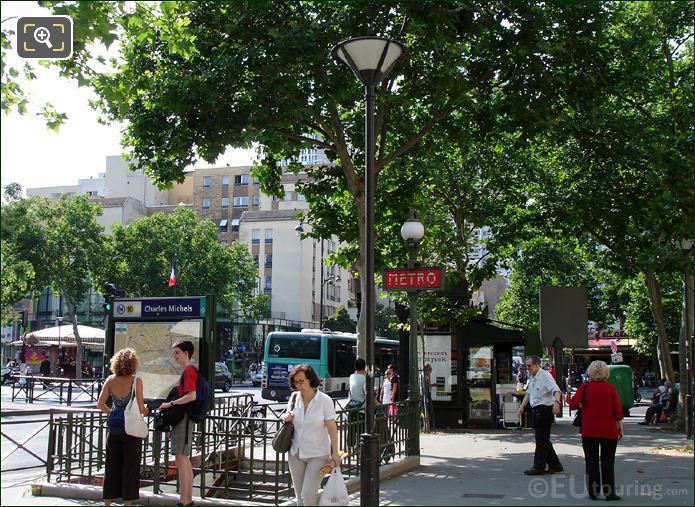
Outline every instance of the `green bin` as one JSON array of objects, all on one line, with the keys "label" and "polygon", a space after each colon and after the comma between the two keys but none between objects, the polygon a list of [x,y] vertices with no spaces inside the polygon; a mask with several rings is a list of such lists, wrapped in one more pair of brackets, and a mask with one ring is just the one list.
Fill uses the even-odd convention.
[{"label": "green bin", "polygon": [[613,365],[608,365],[609,371],[609,375],[607,382],[615,386],[624,412],[625,417],[629,415],[629,409],[633,407],[634,395],[632,381],[633,383],[633,373],[631,367],[624,365],[615,364]]}]

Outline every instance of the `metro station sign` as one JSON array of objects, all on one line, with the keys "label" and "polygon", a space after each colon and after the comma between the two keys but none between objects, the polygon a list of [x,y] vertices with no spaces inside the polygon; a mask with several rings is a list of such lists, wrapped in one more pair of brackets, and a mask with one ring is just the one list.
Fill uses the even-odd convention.
[{"label": "metro station sign", "polygon": [[419,269],[390,269],[384,270],[383,277],[384,288],[387,290],[402,290],[425,289],[441,289],[444,282],[443,268],[421,268]]}]

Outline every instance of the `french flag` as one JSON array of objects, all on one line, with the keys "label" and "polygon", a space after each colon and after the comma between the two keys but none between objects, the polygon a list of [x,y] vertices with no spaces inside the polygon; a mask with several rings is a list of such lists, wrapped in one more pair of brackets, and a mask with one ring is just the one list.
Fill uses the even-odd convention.
[{"label": "french flag", "polygon": [[173,262],[170,276],[169,280],[168,285],[169,288],[176,285],[176,259],[174,259]]}]

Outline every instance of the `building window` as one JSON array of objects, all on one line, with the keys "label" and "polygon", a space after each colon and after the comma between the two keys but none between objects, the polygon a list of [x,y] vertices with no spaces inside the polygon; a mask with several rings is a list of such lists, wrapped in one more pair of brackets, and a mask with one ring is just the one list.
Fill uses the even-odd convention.
[{"label": "building window", "polygon": [[268,275],[266,276],[265,277],[265,285],[264,289],[266,292],[270,292],[272,287],[272,276]]},{"label": "building window", "polygon": [[248,185],[248,181],[249,177],[246,173],[242,175],[236,175],[235,178],[235,185],[238,186],[244,185]]},{"label": "building window", "polygon": [[234,232],[238,232],[239,230],[240,219],[232,219],[232,231]]},{"label": "building window", "polygon": [[222,186],[229,186],[229,176],[222,176]]},{"label": "building window", "polygon": [[202,201],[202,208],[205,209],[209,209],[210,207],[210,199],[208,198],[203,198]]},{"label": "building window", "polygon": [[207,176],[203,178],[203,187],[205,188],[209,188],[210,186],[211,181],[211,177]]},{"label": "building window", "polygon": [[256,267],[258,268],[259,266],[259,256],[258,254],[254,254],[253,257],[254,262]]},{"label": "building window", "polygon": [[257,178],[253,178],[253,184],[255,185],[259,185],[259,179]]},{"label": "building window", "polygon": [[240,197],[235,197],[234,200],[234,207],[247,207],[248,205],[248,196],[242,196]]},{"label": "building window", "polygon": [[305,201],[305,196],[301,193],[297,193],[297,200],[300,201]]},{"label": "building window", "polygon": [[284,200],[287,201],[292,201],[292,192],[290,191],[286,191],[284,196]]},{"label": "building window", "polygon": [[254,195],[253,198],[253,205],[254,207],[258,207],[260,204],[260,195]]},{"label": "building window", "polygon": [[229,198],[225,198],[227,197],[221,199],[221,206],[224,210],[225,209],[229,207]]},{"label": "building window", "polygon": [[268,244],[272,244],[273,242],[273,230],[271,229],[266,229],[265,232],[265,243]]},{"label": "building window", "polygon": [[272,254],[267,254],[265,258],[265,263],[264,267],[267,268],[271,268],[272,266]]},{"label": "building window", "polygon": [[220,219],[219,228],[220,232],[227,232],[228,228],[228,220],[226,219],[222,219],[221,221]]},{"label": "building window", "polygon": [[222,247],[225,248],[228,246],[228,242],[225,240],[223,240],[220,242]]},{"label": "building window", "polygon": [[253,229],[252,232],[252,244],[259,244],[260,242],[260,229]]}]

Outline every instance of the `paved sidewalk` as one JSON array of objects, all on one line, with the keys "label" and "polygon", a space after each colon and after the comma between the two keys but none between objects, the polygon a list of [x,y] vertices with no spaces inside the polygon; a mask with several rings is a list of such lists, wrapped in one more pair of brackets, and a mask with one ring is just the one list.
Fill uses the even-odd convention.
[{"label": "paved sidewalk", "polygon": [[[565,473],[547,476],[529,477],[522,474],[531,464],[534,446],[532,430],[481,430],[421,435],[422,464],[417,470],[383,482],[380,486],[380,505],[596,505],[585,496],[583,481],[584,462],[580,439],[569,418],[563,418],[554,426],[552,440],[565,469]],[[671,449],[685,446],[685,438],[666,427],[644,427],[637,424],[642,418],[647,405],[643,405],[634,410],[625,423],[626,437],[619,443],[616,464],[617,487],[624,500],[622,505],[645,505],[657,502],[661,505],[693,505],[695,501],[693,490],[693,455],[669,451],[656,452],[656,448]],[[0,504],[5,505],[100,505],[94,501],[31,496],[31,484],[40,481],[40,472],[3,474]],[[359,505],[359,492],[350,497],[350,505]]]}]

